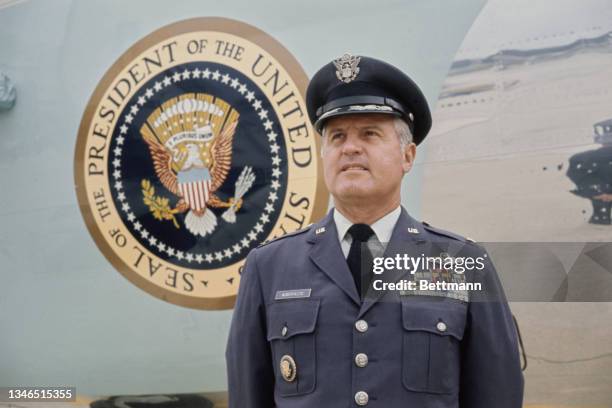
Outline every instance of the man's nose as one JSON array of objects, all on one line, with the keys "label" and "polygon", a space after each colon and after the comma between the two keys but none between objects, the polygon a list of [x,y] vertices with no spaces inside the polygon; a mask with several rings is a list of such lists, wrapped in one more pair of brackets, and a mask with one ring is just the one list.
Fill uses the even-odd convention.
[{"label": "man's nose", "polygon": [[342,147],[342,153],[348,155],[360,154],[362,151],[362,147],[361,142],[358,137],[350,135],[348,135]]}]

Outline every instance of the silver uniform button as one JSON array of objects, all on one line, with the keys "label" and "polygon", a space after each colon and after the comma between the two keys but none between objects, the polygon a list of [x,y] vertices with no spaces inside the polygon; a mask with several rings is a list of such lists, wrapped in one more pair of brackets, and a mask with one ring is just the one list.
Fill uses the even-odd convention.
[{"label": "silver uniform button", "polygon": [[358,391],[355,395],[355,402],[358,404],[356,405],[364,406],[368,404],[369,398],[368,394],[364,391]]},{"label": "silver uniform button", "polygon": [[360,332],[363,333],[367,331],[368,329],[368,323],[364,320],[358,320],[355,324],[356,329]]},{"label": "silver uniform button", "polygon": [[286,325],[282,327],[281,334],[282,336],[286,336],[286,335],[288,331],[288,329]]},{"label": "silver uniform button", "polygon": [[447,330],[447,326],[444,322],[440,321],[441,322],[438,322],[436,326],[437,330],[441,332],[445,332]]},{"label": "silver uniform button", "polygon": [[367,366],[368,362],[368,356],[364,353],[358,353],[355,357],[355,364],[359,367],[363,368],[363,367]]}]

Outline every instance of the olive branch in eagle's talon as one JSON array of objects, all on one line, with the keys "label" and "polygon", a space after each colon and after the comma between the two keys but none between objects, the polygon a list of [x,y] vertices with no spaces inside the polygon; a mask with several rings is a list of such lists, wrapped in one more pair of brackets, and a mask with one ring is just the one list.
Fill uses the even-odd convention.
[{"label": "olive branch in eagle's talon", "polygon": [[173,209],[170,208],[169,199],[161,196],[155,196],[155,189],[147,179],[143,179],[141,183],[144,204],[147,205],[150,211],[157,220],[172,220],[174,225],[177,229],[180,228],[175,216],[175,214],[186,211],[178,206]]}]

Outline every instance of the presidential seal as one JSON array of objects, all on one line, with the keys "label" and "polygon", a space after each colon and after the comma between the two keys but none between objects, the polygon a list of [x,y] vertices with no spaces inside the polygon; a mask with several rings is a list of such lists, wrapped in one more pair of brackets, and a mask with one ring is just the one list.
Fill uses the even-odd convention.
[{"label": "presidential seal", "polygon": [[281,45],[260,30],[240,22],[218,18],[197,18],[176,23],[160,29],[139,41],[115,62],[99,83],[88,104],[80,125],[75,155],[75,176],[78,200],[87,226],[97,245],[114,267],[133,283],[153,295],[175,304],[196,308],[215,309],[232,307],[237,292],[241,269],[248,252],[262,242],[302,228],[324,215],[327,207],[327,193],[323,184],[319,159],[319,138],[309,123],[303,98],[307,78],[297,62]]}]

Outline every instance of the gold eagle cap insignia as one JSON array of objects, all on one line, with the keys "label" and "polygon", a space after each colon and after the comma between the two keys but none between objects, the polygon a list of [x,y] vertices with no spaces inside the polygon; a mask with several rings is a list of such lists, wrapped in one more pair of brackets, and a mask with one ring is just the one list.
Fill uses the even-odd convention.
[{"label": "gold eagle cap insignia", "polygon": [[358,65],[361,59],[360,57],[345,53],[344,55],[334,60],[333,63],[336,68],[336,75],[339,80],[345,83],[349,83],[355,80],[360,71]]}]

